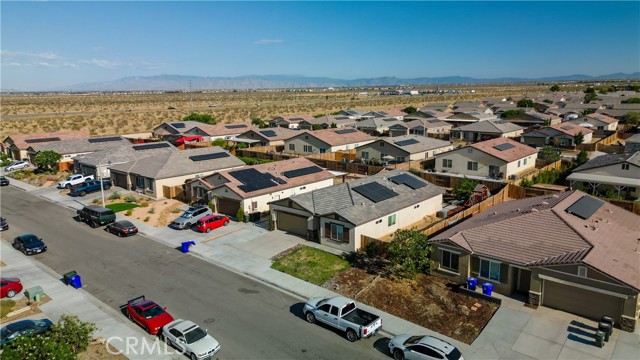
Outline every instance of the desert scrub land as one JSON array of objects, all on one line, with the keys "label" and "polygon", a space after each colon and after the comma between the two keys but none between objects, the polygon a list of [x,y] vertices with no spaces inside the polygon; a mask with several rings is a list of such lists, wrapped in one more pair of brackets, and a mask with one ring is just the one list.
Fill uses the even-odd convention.
[{"label": "desert scrub land", "polygon": [[[4,137],[19,133],[50,132],[65,130],[87,130],[92,136],[148,132],[163,122],[178,120],[192,112],[213,115],[220,123],[249,123],[252,118],[271,119],[277,116],[286,116],[294,114],[327,114],[344,109],[379,110],[411,106],[420,107],[433,102],[453,102],[461,100],[475,100],[496,96],[513,96],[548,92],[548,86],[518,84],[513,86],[440,86],[440,89],[475,89],[476,93],[410,96],[384,96],[376,95],[381,89],[338,90],[292,91],[283,90],[265,91],[140,93],[47,93],[2,94],[0,134]],[[428,88],[412,87],[419,90]],[[360,92],[369,92],[370,96]]]}]

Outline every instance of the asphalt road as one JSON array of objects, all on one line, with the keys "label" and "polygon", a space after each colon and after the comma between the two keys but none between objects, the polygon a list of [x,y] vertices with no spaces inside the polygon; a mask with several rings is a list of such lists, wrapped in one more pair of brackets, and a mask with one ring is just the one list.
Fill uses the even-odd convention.
[{"label": "asphalt road", "polygon": [[216,357],[227,359],[390,359],[385,350],[387,341],[380,335],[353,343],[348,342],[342,334],[322,325],[310,324],[302,319],[302,301],[276,289],[216,266],[191,255],[187,255],[139,235],[129,238],[119,238],[106,232],[102,228],[94,229],[73,219],[74,212],[9,186],[0,189],[1,214],[9,221],[10,230],[2,233],[3,240],[9,242],[18,234],[33,233],[41,236],[48,246],[48,252],[33,257],[61,275],[75,269],[81,276],[85,290],[115,309],[119,309],[127,300],[143,294],[165,307],[174,317],[192,320],[207,329],[221,344],[222,348]]}]

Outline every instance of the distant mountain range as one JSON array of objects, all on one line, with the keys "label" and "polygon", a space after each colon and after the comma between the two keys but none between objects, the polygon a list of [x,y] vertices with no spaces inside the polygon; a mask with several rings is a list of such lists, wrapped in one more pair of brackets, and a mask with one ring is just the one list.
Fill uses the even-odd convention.
[{"label": "distant mountain range", "polygon": [[504,78],[481,79],[470,77],[455,76],[441,77],[426,77],[407,79],[392,77],[364,78],[351,80],[338,79],[323,77],[312,77],[293,75],[251,75],[235,77],[211,77],[176,75],[139,76],[121,78],[115,81],[84,83],[53,89],[47,91],[124,91],[145,90],[152,91],[189,90],[190,86],[192,90],[273,89],[340,87],[402,86],[408,86],[450,84],[474,84],[499,83],[573,81],[626,80],[640,80],[640,71],[630,74],[622,73],[594,76],[580,74],[563,76],[536,78],[518,78],[512,77]]}]

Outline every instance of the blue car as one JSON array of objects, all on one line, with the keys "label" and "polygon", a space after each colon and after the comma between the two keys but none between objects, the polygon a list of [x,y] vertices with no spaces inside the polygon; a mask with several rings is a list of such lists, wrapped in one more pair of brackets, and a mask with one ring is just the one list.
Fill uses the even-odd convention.
[{"label": "blue car", "polygon": [[41,238],[33,234],[24,234],[26,235],[21,235],[15,238],[13,243],[13,247],[18,250],[22,252],[26,255],[31,255],[41,253],[46,251],[47,247]]},{"label": "blue car", "polygon": [[26,336],[38,334],[42,334],[50,330],[50,329],[53,324],[51,320],[47,319],[42,319],[40,320],[24,320],[15,322],[4,327],[0,331],[0,348],[4,347],[12,342],[20,336]]}]

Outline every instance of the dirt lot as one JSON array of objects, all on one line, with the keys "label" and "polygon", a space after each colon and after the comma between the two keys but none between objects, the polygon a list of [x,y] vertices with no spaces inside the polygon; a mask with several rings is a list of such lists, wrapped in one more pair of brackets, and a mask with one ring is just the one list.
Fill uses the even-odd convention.
[{"label": "dirt lot", "polygon": [[445,279],[434,276],[420,275],[413,279],[399,279],[391,277],[384,277],[363,269],[354,267],[340,273],[326,283],[324,287],[371,306],[463,342],[470,344],[479,334],[492,317],[498,306],[489,302],[472,298],[452,290],[453,286]]}]

